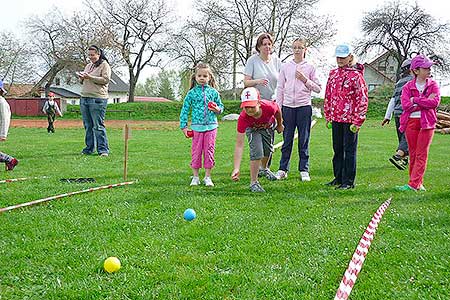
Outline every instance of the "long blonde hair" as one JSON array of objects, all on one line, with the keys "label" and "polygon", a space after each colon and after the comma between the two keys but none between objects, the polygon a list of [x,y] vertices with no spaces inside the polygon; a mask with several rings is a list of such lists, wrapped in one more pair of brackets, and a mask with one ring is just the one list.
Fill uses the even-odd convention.
[{"label": "long blonde hair", "polygon": [[209,65],[205,63],[200,62],[196,65],[194,73],[191,76],[190,84],[190,88],[188,89],[191,89],[196,86],[196,80],[195,78],[198,71],[198,70],[203,69],[207,69],[208,72],[210,76],[210,80],[208,84],[213,88],[217,88],[216,81],[214,76]]}]

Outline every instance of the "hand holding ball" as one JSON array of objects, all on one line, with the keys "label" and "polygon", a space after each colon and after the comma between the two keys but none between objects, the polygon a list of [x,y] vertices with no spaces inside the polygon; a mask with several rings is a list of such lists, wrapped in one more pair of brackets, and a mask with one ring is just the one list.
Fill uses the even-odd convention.
[{"label": "hand holding ball", "polygon": [[350,128],[349,128],[351,132],[356,133],[358,132],[359,128],[359,127],[354,124],[350,125]]}]

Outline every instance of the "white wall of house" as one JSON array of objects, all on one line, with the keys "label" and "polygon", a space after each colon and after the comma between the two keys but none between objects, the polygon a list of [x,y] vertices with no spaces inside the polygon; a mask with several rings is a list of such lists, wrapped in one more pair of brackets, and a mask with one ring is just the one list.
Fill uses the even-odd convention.
[{"label": "white wall of house", "polygon": [[396,80],[397,62],[395,58],[391,56],[390,56],[386,59],[382,58],[384,59],[378,61],[374,63],[371,64],[387,77],[393,80],[393,81],[397,81]]},{"label": "white wall of house", "polygon": [[378,87],[384,84],[393,84],[387,78],[378,73],[371,69],[372,68],[366,67],[364,73],[364,78],[368,87],[368,90],[371,91],[377,87]]},{"label": "white wall of house", "polygon": [[[108,104],[119,103],[123,103],[128,101],[128,95],[127,93],[123,93],[115,92],[113,93],[109,93]],[[67,100],[67,104],[75,105],[79,105],[79,98],[62,98],[66,100]]]}]

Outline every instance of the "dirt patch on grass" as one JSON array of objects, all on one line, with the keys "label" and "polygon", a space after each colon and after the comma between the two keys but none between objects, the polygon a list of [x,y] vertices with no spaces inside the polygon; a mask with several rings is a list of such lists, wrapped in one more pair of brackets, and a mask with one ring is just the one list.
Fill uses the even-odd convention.
[{"label": "dirt patch on grass", "polygon": [[[133,129],[142,130],[149,130],[172,129],[177,129],[180,123],[176,121],[155,121],[123,120],[107,120],[105,122],[106,128],[123,128],[125,124],[129,124]],[[12,127],[39,128],[47,128],[48,124],[47,120],[31,119],[14,119],[10,121]],[[71,120],[57,119],[55,123],[55,128],[83,128],[83,124],[81,120]]]}]

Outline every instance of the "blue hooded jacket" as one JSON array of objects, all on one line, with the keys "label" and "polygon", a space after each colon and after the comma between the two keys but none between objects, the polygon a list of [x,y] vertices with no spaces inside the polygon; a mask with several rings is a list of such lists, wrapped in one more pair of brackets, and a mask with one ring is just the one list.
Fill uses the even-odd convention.
[{"label": "blue hooded jacket", "polygon": [[193,131],[203,132],[212,130],[218,127],[217,114],[208,109],[208,102],[215,102],[222,114],[224,107],[218,92],[213,88],[208,85],[198,85],[198,84],[189,91],[184,100],[182,109],[180,115],[180,129],[186,128],[188,124],[188,118],[189,112],[192,107],[191,122],[191,127]]}]

